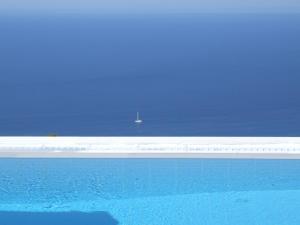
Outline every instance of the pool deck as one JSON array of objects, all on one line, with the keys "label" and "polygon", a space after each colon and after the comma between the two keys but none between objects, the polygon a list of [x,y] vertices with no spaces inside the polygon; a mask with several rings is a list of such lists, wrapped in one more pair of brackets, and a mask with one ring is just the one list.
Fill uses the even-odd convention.
[{"label": "pool deck", "polygon": [[0,158],[245,158],[278,159],[300,159],[300,137],[0,137]]}]

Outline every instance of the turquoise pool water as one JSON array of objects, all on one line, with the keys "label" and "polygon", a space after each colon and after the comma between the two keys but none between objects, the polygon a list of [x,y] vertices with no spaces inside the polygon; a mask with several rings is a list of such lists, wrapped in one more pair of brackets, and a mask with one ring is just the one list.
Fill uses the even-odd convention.
[{"label": "turquoise pool water", "polygon": [[300,160],[236,160],[198,159],[0,159],[0,225],[7,225],[55,225],[164,225],[200,225],[205,224],[216,225],[300,225]]}]

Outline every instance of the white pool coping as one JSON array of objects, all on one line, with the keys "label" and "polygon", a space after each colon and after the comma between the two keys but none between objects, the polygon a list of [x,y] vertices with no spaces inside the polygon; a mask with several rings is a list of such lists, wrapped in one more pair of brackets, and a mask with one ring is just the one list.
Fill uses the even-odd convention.
[{"label": "white pool coping", "polygon": [[300,159],[300,137],[0,137],[0,158],[250,158],[273,159]]}]

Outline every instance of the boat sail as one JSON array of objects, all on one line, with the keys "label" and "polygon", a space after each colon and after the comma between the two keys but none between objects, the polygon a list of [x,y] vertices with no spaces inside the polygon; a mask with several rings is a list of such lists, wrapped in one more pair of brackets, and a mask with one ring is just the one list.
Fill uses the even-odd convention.
[{"label": "boat sail", "polygon": [[143,122],[139,117],[139,112],[137,112],[137,116],[135,122],[135,123],[139,124]]}]

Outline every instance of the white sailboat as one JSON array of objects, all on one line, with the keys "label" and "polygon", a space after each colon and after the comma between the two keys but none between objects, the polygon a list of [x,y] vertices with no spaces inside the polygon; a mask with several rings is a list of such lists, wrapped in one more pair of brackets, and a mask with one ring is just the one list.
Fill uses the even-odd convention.
[{"label": "white sailboat", "polygon": [[135,123],[140,124],[143,122],[139,117],[139,112],[137,112],[137,117],[135,121]]}]

